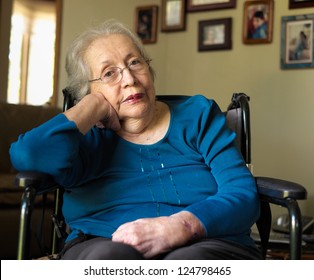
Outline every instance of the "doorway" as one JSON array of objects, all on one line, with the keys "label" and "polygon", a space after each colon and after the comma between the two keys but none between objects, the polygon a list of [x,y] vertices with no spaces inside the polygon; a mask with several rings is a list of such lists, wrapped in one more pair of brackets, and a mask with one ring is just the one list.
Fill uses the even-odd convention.
[{"label": "doorway", "polygon": [[11,21],[11,28],[9,58],[7,101],[9,103],[37,105],[46,105],[57,106],[58,62],[59,46],[60,38],[61,0],[13,0],[13,7]]}]

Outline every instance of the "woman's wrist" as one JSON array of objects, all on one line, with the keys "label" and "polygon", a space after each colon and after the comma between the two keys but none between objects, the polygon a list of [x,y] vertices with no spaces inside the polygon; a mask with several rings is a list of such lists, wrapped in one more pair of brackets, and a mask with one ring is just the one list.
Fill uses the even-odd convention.
[{"label": "woman's wrist", "polygon": [[205,237],[206,236],[206,232],[202,224],[197,217],[196,217],[191,213],[187,211],[181,211],[181,212],[174,214],[169,217],[173,218],[178,219],[183,226],[184,230],[187,234],[188,241],[191,241],[200,239]]}]

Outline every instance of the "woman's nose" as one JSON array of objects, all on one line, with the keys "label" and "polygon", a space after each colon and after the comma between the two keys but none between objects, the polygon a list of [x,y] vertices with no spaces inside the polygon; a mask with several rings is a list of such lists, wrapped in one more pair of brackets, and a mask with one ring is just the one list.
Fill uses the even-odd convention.
[{"label": "woman's nose", "polygon": [[124,68],[121,73],[122,77],[121,84],[123,86],[128,86],[133,85],[135,84],[137,80],[134,74],[129,68]]}]

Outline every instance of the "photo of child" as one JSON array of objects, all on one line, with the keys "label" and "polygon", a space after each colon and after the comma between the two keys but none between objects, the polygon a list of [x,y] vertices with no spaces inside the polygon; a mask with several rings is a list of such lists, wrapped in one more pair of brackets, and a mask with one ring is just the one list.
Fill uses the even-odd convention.
[{"label": "photo of child", "polygon": [[270,43],[272,38],[272,32],[273,10],[273,0],[261,0],[259,1],[245,1],[244,12],[243,39],[243,42],[249,44]]},{"label": "photo of child", "polygon": [[249,7],[248,19],[248,23],[247,38],[252,39],[263,39],[267,38],[268,30],[268,16],[267,5],[253,5]]}]

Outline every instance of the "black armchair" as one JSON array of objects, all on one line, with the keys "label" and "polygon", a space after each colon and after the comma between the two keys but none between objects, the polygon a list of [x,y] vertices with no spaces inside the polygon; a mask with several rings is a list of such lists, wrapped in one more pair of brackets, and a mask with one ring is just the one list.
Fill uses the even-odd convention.
[{"label": "black armchair", "polygon": [[[306,199],[307,193],[305,188],[298,184],[291,182],[273,178],[261,177],[256,177],[257,186],[261,201],[261,216],[257,222],[257,226],[260,236],[260,244],[264,258],[266,255],[271,225],[271,214],[270,203],[272,203],[286,207],[290,216],[290,259],[301,259],[302,226],[301,213],[297,200]],[[46,254],[56,254],[61,248],[66,233],[66,226],[62,216],[61,206],[62,204],[62,188],[58,188],[50,177],[44,174],[40,174],[35,172],[21,172],[16,177],[16,186],[24,188],[24,193],[22,198],[18,253],[18,259],[29,259],[29,248],[30,224],[33,206],[33,202],[36,195],[48,190],[55,192],[55,207],[52,219],[54,223],[54,230],[51,250]],[[237,93],[232,96],[231,103],[225,113],[229,125],[237,134],[237,143],[248,166],[251,166],[251,147],[249,97],[242,93]],[[69,91],[64,90],[64,111],[72,106],[74,102]],[[157,99],[167,100],[167,102],[175,102],[187,98],[186,96],[169,95],[171,96],[158,96]]]}]

